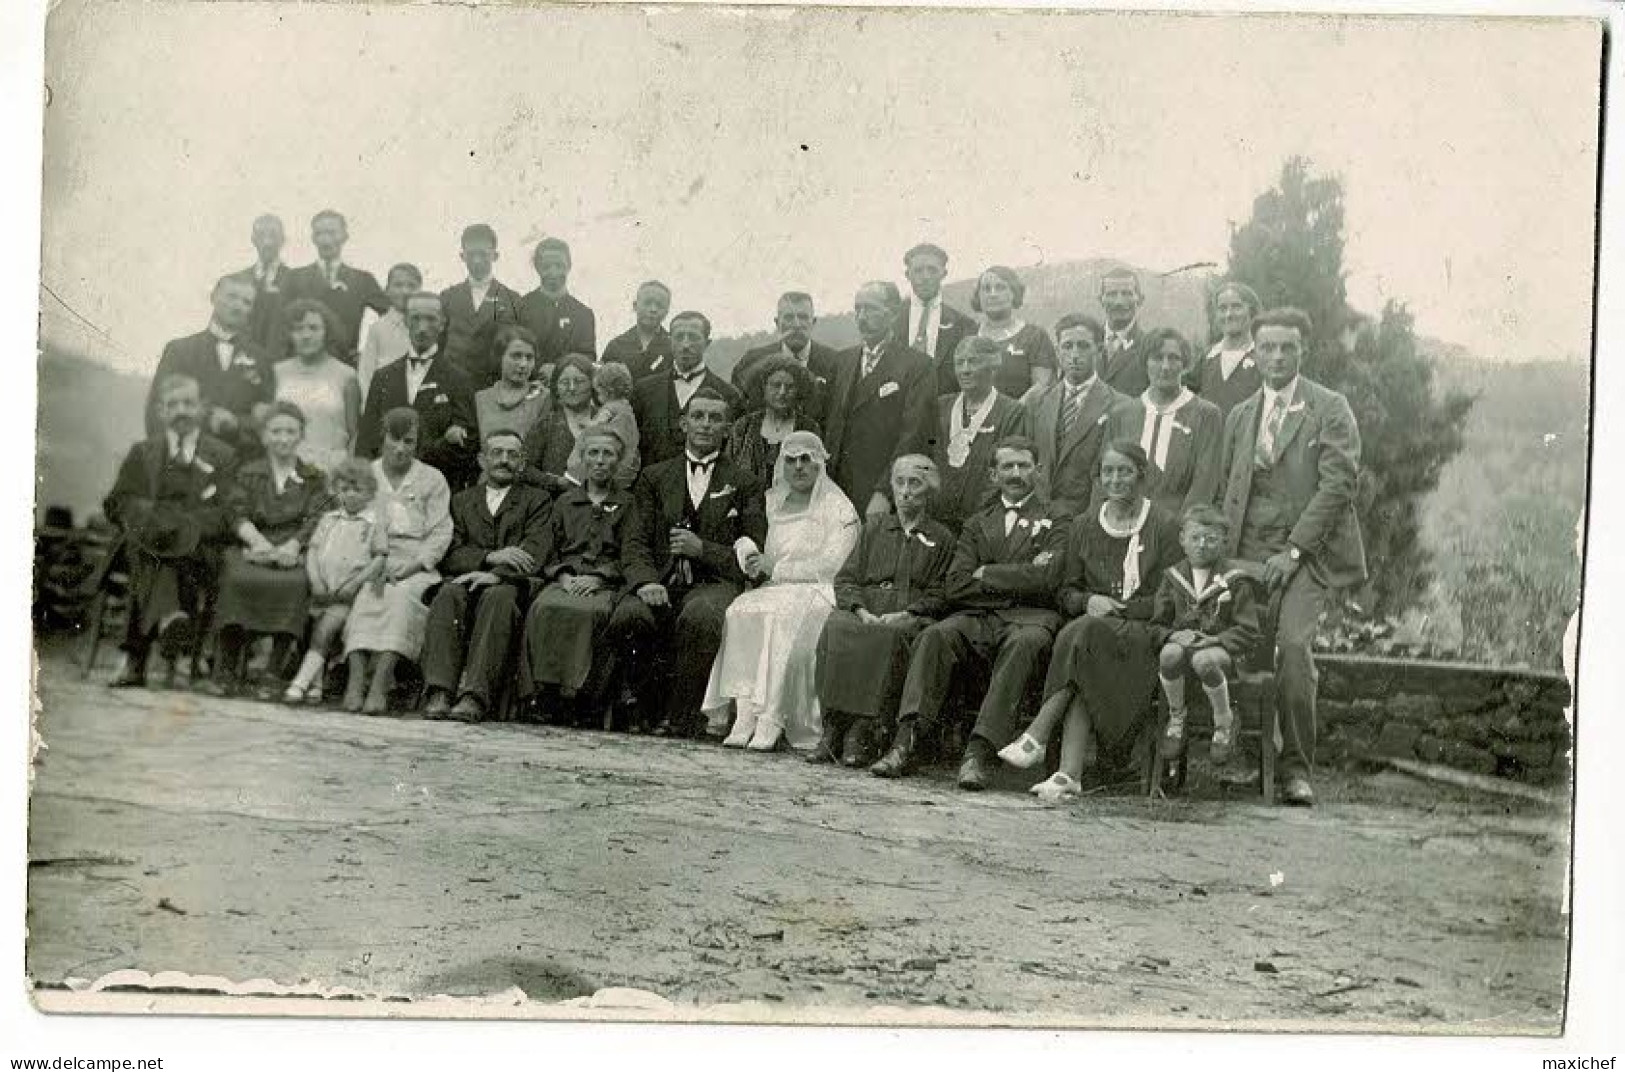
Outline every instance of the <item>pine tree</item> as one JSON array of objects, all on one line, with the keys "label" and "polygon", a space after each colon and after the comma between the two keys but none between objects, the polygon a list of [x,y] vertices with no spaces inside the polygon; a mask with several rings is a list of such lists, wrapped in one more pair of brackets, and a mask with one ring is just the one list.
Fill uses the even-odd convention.
[{"label": "pine tree", "polygon": [[1314,175],[1307,160],[1294,157],[1284,164],[1278,185],[1255,199],[1251,220],[1232,230],[1229,276],[1252,285],[1266,306],[1291,305],[1310,313],[1315,328],[1304,363],[1305,375],[1347,396],[1363,438],[1358,508],[1372,581],[1355,600],[1371,616],[1392,617],[1417,604],[1429,586],[1428,553],[1419,540],[1422,499],[1437,487],[1443,466],[1460,451],[1472,397],[1455,391],[1435,398],[1432,362],[1418,349],[1412,315],[1403,303],[1390,300],[1375,321],[1348,304],[1344,270],[1344,196],[1339,177]]}]

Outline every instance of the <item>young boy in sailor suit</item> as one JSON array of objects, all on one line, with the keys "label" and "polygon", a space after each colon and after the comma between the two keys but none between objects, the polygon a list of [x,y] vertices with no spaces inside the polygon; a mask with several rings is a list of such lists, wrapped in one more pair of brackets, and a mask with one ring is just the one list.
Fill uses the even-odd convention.
[{"label": "young boy in sailor suit", "polygon": [[1224,557],[1230,526],[1223,513],[1213,506],[1198,504],[1183,514],[1180,542],[1187,558],[1166,572],[1154,599],[1152,620],[1171,629],[1160,652],[1159,679],[1170,712],[1160,750],[1164,758],[1177,758],[1183,750],[1186,715],[1185,689],[1187,669],[1194,671],[1210,703],[1214,724],[1209,761],[1218,767],[1228,761],[1234,744],[1235,722],[1229,699],[1228,676],[1236,662],[1248,655],[1260,639],[1259,609],[1255,598],[1256,578]]}]

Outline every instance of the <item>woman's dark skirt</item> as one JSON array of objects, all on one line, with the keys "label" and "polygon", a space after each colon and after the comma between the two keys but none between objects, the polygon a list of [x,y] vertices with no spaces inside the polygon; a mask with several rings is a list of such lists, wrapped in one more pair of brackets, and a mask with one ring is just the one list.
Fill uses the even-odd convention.
[{"label": "woman's dark skirt", "polygon": [[[864,623],[853,611],[836,610],[828,617],[819,641],[817,665],[817,689],[820,706],[825,710],[889,720],[895,716],[914,644],[931,620],[918,618],[895,624]],[[875,614],[904,608],[893,606],[889,591],[878,589],[865,595],[865,607]]]},{"label": "woman's dark skirt", "polygon": [[571,595],[555,582],[537,596],[528,613],[523,638],[524,659],[520,671],[520,694],[529,696],[542,686],[554,686],[570,694],[579,693],[592,677],[596,662],[600,670],[610,655],[606,639],[607,627],[620,594],[619,590],[601,590],[589,596]]},{"label": "woman's dark skirt", "polygon": [[1102,756],[1122,762],[1128,755],[1138,734],[1149,720],[1157,686],[1158,656],[1167,631],[1162,627],[1141,621],[1085,616],[1067,623],[1056,639],[1044,689],[1045,699],[1071,685],[1079,691],[1089,712]]},{"label": "woman's dark skirt", "polygon": [[302,636],[306,627],[309,602],[308,579],[302,564],[289,570],[245,562],[241,549],[232,549],[225,553],[218,599],[213,616],[216,628],[235,627],[251,633]]}]

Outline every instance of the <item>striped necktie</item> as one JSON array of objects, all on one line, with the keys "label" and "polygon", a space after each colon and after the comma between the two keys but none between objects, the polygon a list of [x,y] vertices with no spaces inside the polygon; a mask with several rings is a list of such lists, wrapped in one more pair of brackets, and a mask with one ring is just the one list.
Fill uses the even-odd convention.
[{"label": "striped necktie", "polygon": [[929,306],[922,309],[918,330],[914,339],[913,348],[917,351],[931,356],[928,347]]},{"label": "striped necktie", "polygon": [[1269,468],[1275,463],[1275,444],[1284,421],[1286,406],[1283,394],[1277,393],[1266,417],[1261,425],[1255,452],[1255,468]]},{"label": "striped necktie", "polygon": [[1064,399],[1057,430],[1058,442],[1064,443],[1070,435],[1076,425],[1086,391],[1082,389],[1073,390],[1069,388],[1063,388],[1067,392]]}]

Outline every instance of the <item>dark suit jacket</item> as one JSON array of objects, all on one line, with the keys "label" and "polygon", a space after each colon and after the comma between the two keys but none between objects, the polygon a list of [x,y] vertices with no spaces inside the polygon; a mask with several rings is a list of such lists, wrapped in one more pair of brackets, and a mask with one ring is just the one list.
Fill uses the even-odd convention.
[{"label": "dark suit jacket", "polygon": [[[656,373],[636,382],[631,400],[640,435],[639,452],[645,465],[681,454],[684,448],[685,438],[679,423],[681,416],[672,373],[669,365],[666,371]],[[702,384],[716,390],[729,401],[734,418],[740,415],[742,402],[738,392],[726,381],[707,368]]]},{"label": "dark suit jacket", "polygon": [[1133,398],[1140,396],[1149,386],[1149,378],[1146,369],[1146,357],[1150,343],[1147,331],[1136,321],[1129,333],[1130,344],[1128,348],[1116,353],[1106,353],[1102,355],[1099,376],[1106,384],[1120,393]]},{"label": "dark suit jacket", "polygon": [[522,574],[508,567],[488,567],[484,557],[493,551],[508,547],[520,547],[537,559],[539,572],[545,553],[551,499],[547,491],[518,483],[512,486],[494,515],[488,510],[485,484],[481,482],[456,493],[451,499],[450,510],[453,526],[453,541],[440,567],[440,572],[449,579],[469,572],[489,570],[507,579],[529,578],[537,574]]},{"label": "dark suit jacket", "polygon": [[[829,399],[838,366],[838,352],[815,341],[810,341],[807,368],[814,378],[814,397],[802,400],[802,413],[822,425],[829,406]],[[757,408],[760,404],[758,377],[752,373],[763,361],[783,352],[782,341],[748,350],[740,359],[731,373],[732,384],[747,401],[747,408]]]},{"label": "dark suit jacket", "polygon": [[[748,536],[760,546],[765,546],[767,528],[763,490],[753,475],[736,468],[724,456],[717,459],[708,490],[690,529],[703,541],[702,555],[691,563],[696,585],[726,580],[741,585],[749,583],[738,567],[733,545],[741,536]],[[682,523],[692,510],[688,497],[686,456],[679,456],[644,468],[633,486],[634,510],[633,523],[627,532],[623,561],[629,590],[633,591],[646,584],[663,582],[673,564],[669,549],[669,531]]]},{"label": "dark suit jacket", "polygon": [[465,280],[441,292],[446,321],[444,354],[463,371],[476,391],[489,386],[500,378],[500,356],[491,353],[499,326],[519,324],[520,294],[493,278],[481,308],[474,309],[470,284]]},{"label": "dark suit jacket", "polygon": [[643,349],[636,325],[610,340],[605,347],[601,359],[603,363],[618,362],[626,366],[635,382],[644,377],[667,369],[673,358],[673,353],[669,333],[662,326],[651,340],[647,350]]},{"label": "dark suit jacket", "polygon": [[353,367],[359,350],[361,321],[367,307],[381,316],[390,309],[390,302],[376,278],[370,273],[341,262],[338,275],[339,287],[330,288],[319,262],[293,269],[288,275],[285,299],[311,298],[321,302],[334,312],[341,324],[343,335],[334,350]]},{"label": "dark suit jacket", "polygon": [[[1341,394],[1301,376],[1276,440],[1274,468],[1298,517],[1289,537],[1290,544],[1299,548],[1312,575],[1323,587],[1340,588],[1364,582],[1368,573],[1356,506],[1361,446],[1360,433],[1347,400]],[[1240,540],[1254,475],[1254,456],[1263,400],[1262,390],[1232,411],[1226,422],[1221,479],[1226,480],[1222,507],[1232,527],[1230,552],[1234,554]]]},{"label": "dark suit jacket", "polygon": [[1071,516],[1087,508],[1094,494],[1100,452],[1107,440],[1108,426],[1114,414],[1122,407],[1135,405],[1134,400],[1101,383],[1098,376],[1091,385],[1071,434],[1065,442],[1060,442],[1058,434],[1060,410],[1065,393],[1065,380],[1058,380],[1028,403],[1032,435],[1038,447],[1040,466],[1047,478],[1048,495],[1054,509],[1062,516]]},{"label": "dark suit jacket", "polygon": [[[1005,620],[1054,628],[1061,619],[1055,607],[1055,592],[1064,570],[1067,527],[1065,519],[1055,514],[1036,491],[1023,504],[1017,525],[1007,539],[1004,529],[1005,509],[1001,500],[969,518],[961,531],[947,575],[944,595],[954,610],[997,611]],[[973,576],[982,567],[982,578]]]},{"label": "dark suit jacket", "polygon": [[199,384],[201,400],[206,408],[217,406],[232,412],[245,427],[255,405],[273,401],[275,389],[272,362],[263,350],[242,334],[233,339],[234,354],[231,366],[224,372],[220,369],[215,337],[207,330],[171,341],[164,348],[148,392],[145,425],[148,436],[160,435],[164,429],[157,409],[157,387],[167,375],[180,374],[194,378]]},{"label": "dark suit jacket", "polygon": [[885,342],[873,375],[861,379],[862,345],[839,352],[829,407],[824,420],[825,446],[831,456],[829,473],[861,512],[887,472],[900,443],[928,421],[931,406],[936,396],[936,381],[928,358],[891,338]]},{"label": "dark suit jacket", "polygon": [[[188,480],[188,497],[182,508],[198,524],[203,542],[219,543],[229,539],[228,523],[237,456],[228,444],[205,433],[200,433]],[[104,500],[103,511],[108,520],[123,529],[142,524],[158,496],[160,476],[168,457],[167,437],[161,431],[156,435],[133,445],[120,466],[113,487]]]},{"label": "dark suit jacket", "polygon": [[[414,400],[408,403],[405,358],[390,363],[375,373],[369,387],[357,437],[356,455],[370,459],[379,456],[383,439],[383,416],[396,407],[411,405],[420,416],[418,459],[438,469],[453,489],[465,487],[474,480],[478,427],[468,380],[443,354],[437,354]],[[461,448],[444,441],[445,432],[456,423],[469,433]]]},{"label": "dark suit jacket", "polygon": [[[1019,403],[1005,395],[997,394],[992,410],[972,444],[965,464],[957,469],[949,465],[947,455],[950,438],[953,408],[960,404],[960,393],[956,391],[939,397],[932,409],[930,422],[914,436],[907,448],[898,453],[915,452],[926,454],[937,463],[943,486],[933,505],[933,514],[956,532],[967,518],[983,509],[989,496],[994,493],[991,472],[997,442],[1009,435],[1029,436],[1030,421],[1028,413]],[[890,491],[888,472],[885,477],[888,486],[879,490]]]},{"label": "dark suit jacket", "polygon": [[596,329],[594,312],[568,292],[556,303],[538,288],[524,295],[519,304],[519,322],[536,334],[539,344],[538,365],[555,364],[566,353],[583,353],[596,357]]},{"label": "dark suit jacket", "polygon": [[[938,394],[956,392],[959,388],[953,365],[953,354],[960,341],[979,332],[979,325],[973,317],[943,303],[935,352],[929,355],[936,375]],[[896,338],[912,346],[913,339],[909,330],[912,307],[912,296],[903,306],[895,331]]]},{"label": "dark suit jacket", "polygon": [[247,331],[249,337],[274,360],[279,359],[285,350],[286,340],[279,337],[280,319],[292,270],[283,264],[279,263],[269,282],[262,282],[255,277],[255,264],[235,275],[255,285],[256,294]]}]

